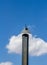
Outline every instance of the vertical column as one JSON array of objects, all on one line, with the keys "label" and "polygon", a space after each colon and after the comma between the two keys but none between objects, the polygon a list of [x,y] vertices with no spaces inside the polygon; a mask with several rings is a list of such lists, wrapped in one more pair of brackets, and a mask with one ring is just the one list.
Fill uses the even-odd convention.
[{"label": "vertical column", "polygon": [[29,36],[28,34],[23,34],[22,37],[22,65],[28,65],[28,48]]}]

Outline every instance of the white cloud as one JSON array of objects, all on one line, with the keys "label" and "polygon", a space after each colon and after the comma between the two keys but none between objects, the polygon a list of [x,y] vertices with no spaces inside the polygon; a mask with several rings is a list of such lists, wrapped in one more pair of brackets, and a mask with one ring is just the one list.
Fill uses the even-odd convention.
[{"label": "white cloud", "polygon": [[[44,54],[47,53],[47,41],[46,43],[43,39],[34,37],[33,38],[32,34],[29,34],[29,54],[33,56],[39,56]],[[22,50],[22,34],[17,35],[19,36],[15,36],[15,35],[11,37],[7,46],[5,47],[7,48],[9,53],[14,53],[21,54]]]},{"label": "white cloud", "polygon": [[0,64],[1,65],[14,65],[10,62],[3,62],[1,63]]}]

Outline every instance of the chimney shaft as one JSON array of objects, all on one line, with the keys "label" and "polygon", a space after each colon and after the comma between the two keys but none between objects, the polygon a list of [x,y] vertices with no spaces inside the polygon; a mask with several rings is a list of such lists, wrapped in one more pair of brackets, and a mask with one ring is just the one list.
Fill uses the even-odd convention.
[{"label": "chimney shaft", "polygon": [[29,35],[25,33],[22,35],[22,65],[28,65],[28,48],[29,44],[28,46],[29,40]]}]

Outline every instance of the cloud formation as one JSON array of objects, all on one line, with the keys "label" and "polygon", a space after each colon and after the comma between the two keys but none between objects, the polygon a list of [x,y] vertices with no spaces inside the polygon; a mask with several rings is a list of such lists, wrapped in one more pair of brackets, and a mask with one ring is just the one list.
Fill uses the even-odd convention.
[{"label": "cloud formation", "polygon": [[[33,34],[29,34],[29,55],[34,56],[39,56],[47,53],[47,41],[46,43],[43,39],[34,37],[31,35]],[[14,53],[21,54],[22,52],[22,34],[17,35],[19,36],[15,36],[15,35],[10,38],[9,41],[8,45],[5,47],[8,49],[8,53]]]},{"label": "cloud formation", "polygon": [[0,64],[1,65],[14,65],[10,62],[3,62],[1,63]]}]

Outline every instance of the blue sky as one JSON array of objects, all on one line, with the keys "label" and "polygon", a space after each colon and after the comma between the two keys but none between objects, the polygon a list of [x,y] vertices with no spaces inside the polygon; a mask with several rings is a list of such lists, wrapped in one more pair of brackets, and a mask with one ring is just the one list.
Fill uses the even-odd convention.
[{"label": "blue sky", "polygon": [[[14,35],[18,35],[22,30],[24,28],[25,24],[28,26],[29,26],[30,31],[34,37],[34,35],[38,35],[36,36],[39,37],[46,41],[47,43],[47,0],[0,0],[0,63],[3,62],[9,61],[15,63],[12,65],[21,65],[21,55],[17,54],[13,54],[12,52],[12,54],[8,54],[8,50],[6,48],[7,43],[8,44],[10,37]],[[37,56],[33,57],[35,56],[30,56],[29,59],[29,65],[47,65],[47,54],[46,54],[36,57]]]}]

